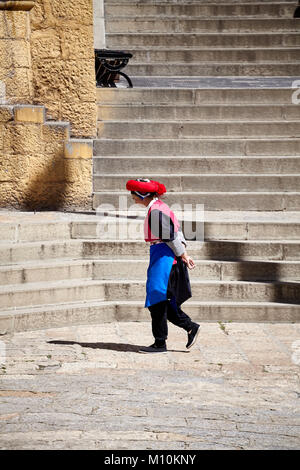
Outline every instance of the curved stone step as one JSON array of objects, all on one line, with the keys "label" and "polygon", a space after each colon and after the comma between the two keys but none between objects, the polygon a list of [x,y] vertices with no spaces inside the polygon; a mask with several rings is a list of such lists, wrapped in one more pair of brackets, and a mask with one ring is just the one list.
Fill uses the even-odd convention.
[{"label": "curved stone step", "polygon": [[83,279],[77,280],[63,280],[32,283],[0,286],[0,304],[2,309],[48,304],[55,304],[63,302],[74,301],[93,300],[106,300],[105,286],[102,281],[96,281]]},{"label": "curved stone step", "polygon": [[[193,280],[192,289],[193,299],[197,300],[206,301],[262,301],[275,302],[298,303],[300,309],[300,282],[294,281],[289,282],[279,281],[265,282],[261,281],[257,282],[245,281],[231,281]],[[105,287],[106,300],[143,300],[145,297],[145,281],[133,281],[127,282],[115,280],[104,281]]]},{"label": "curved stone step", "polygon": [[[299,212],[290,213],[284,212],[274,214],[270,213],[242,212],[226,212],[220,211],[216,212],[204,211],[200,210],[197,214],[195,209],[191,211],[180,211],[174,208],[181,227],[187,238],[190,231],[197,232],[197,224],[201,225],[201,235],[206,241],[213,240],[274,240],[300,240],[300,216]],[[128,211],[109,211],[104,214],[98,213],[95,221],[87,222],[78,222],[74,228],[73,234],[74,238],[81,238],[95,240],[128,240],[144,240],[144,212],[139,213],[132,211],[129,207]]]},{"label": "curved stone step", "polygon": [[[116,321],[150,321],[149,311],[145,309],[143,301],[121,301],[117,302],[95,301],[87,302],[74,302],[57,305],[46,305],[37,307],[13,309],[0,312],[0,334],[4,334],[25,331],[82,324],[98,324]],[[299,322],[300,316],[300,305],[276,302],[243,302],[205,301],[199,302],[189,300],[183,306],[183,310],[192,317],[194,321],[202,322],[207,321],[265,322]]]},{"label": "curved stone step", "polygon": [[89,278],[93,279],[93,261],[89,260],[77,260],[65,258],[56,258],[58,259],[48,260],[22,261],[17,264],[8,265],[0,264],[0,286],[11,284],[23,284],[37,282],[49,282],[62,280],[85,279]]},{"label": "curved stone step", "polygon": [[[195,270],[189,271],[189,274],[192,284],[194,280],[210,280],[257,281],[300,280],[300,261],[250,261],[246,260],[240,261],[221,261],[194,259],[196,266]],[[148,259],[133,260],[129,259],[113,259],[100,260],[94,261],[94,268],[93,273],[94,279],[108,280],[129,279],[133,276],[137,279],[145,280],[149,263]]]},{"label": "curved stone step", "polygon": [[[94,280],[127,280],[133,277],[142,280],[146,279],[146,273],[150,259],[146,257],[139,259],[128,259],[108,258],[104,260],[75,260],[61,259],[50,261],[21,263],[20,265],[9,265],[0,267],[0,286],[17,285],[23,285],[32,283],[87,279]],[[255,280],[300,280],[300,261],[250,261],[246,260],[240,261],[201,260],[195,258],[196,268],[189,273],[191,280],[197,279],[208,280]]]},{"label": "curved stone step", "polygon": [[[300,191],[265,192],[267,191],[255,192],[251,191],[245,192],[233,192],[228,190],[223,192],[208,191],[186,192],[172,192],[166,195],[164,200],[170,205],[180,204],[184,209],[184,206],[193,207],[200,205],[203,210],[214,211],[231,211],[229,210],[239,211],[299,211],[300,203]],[[103,211],[107,206],[111,210],[118,210],[123,203],[130,207],[133,203],[128,194],[121,191],[103,191],[101,192],[95,192],[93,196],[93,208],[97,211]],[[127,180],[124,177],[124,186]]]},{"label": "curved stone step", "polygon": [[[73,302],[94,300],[101,301],[145,300],[145,280],[95,280],[81,280],[40,283],[29,283],[25,285],[9,285],[0,287],[0,296],[2,311],[19,307],[41,306],[45,304],[58,304],[71,301]],[[300,281],[255,281],[198,280],[194,279],[192,283],[193,300],[204,301],[239,301],[276,302],[300,304]]]},{"label": "curved stone step", "polygon": [[52,240],[54,241],[38,242],[4,243],[0,245],[0,254],[1,264],[10,264],[35,260],[44,260],[60,258],[79,259],[82,255],[83,244],[81,240],[76,240],[58,241]]},{"label": "curved stone step", "polygon": [[[188,253],[196,259],[223,260],[229,260],[240,261],[247,260],[251,261],[256,260],[260,261],[265,260],[275,261],[277,260],[296,261],[300,260],[300,240],[237,240],[213,240],[201,242],[201,241],[188,241]],[[149,246],[142,240],[116,240],[108,240],[96,241],[92,240],[83,242],[83,250],[82,255],[84,259],[91,259],[95,260],[100,259],[114,258],[123,259],[138,259],[142,256],[149,257]]]}]

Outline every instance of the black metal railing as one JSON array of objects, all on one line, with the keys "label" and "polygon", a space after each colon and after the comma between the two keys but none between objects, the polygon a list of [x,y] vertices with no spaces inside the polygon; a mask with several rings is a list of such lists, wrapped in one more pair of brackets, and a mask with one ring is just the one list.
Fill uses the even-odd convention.
[{"label": "black metal railing", "polygon": [[133,87],[132,83],[129,77],[125,73],[121,71],[128,63],[129,59],[132,58],[132,54],[121,51],[95,49],[95,60],[96,82],[96,86],[101,87],[116,87],[116,83],[119,79],[120,75],[124,77],[128,82],[129,88]]}]

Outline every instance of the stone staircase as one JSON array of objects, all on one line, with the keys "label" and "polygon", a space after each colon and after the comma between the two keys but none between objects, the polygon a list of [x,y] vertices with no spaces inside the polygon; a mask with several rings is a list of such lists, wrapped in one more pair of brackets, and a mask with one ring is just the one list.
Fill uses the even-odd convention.
[{"label": "stone staircase", "polygon": [[160,179],[165,182],[169,191],[165,198],[169,203],[194,204],[204,204],[206,210],[298,211],[300,206],[299,141],[300,129],[300,107],[291,104],[291,88],[259,89],[156,89],[140,89],[127,90],[122,89],[98,90],[99,107],[98,138],[94,143],[94,209],[105,202],[117,207],[120,194],[127,195],[125,188],[126,178],[142,176]]},{"label": "stone staircase", "polygon": [[[144,307],[145,280],[148,261],[148,248],[142,239],[142,221],[135,220],[141,234],[135,239],[116,237],[110,217],[90,216],[61,213],[19,213],[12,217],[10,213],[1,212],[0,275],[0,334],[57,326],[88,323],[92,324],[113,321],[144,321],[149,319],[148,311]],[[224,212],[220,220],[213,211],[205,214],[205,242],[189,241],[189,251],[196,261],[197,267],[191,274],[193,298],[185,303],[185,309],[197,321],[262,321],[299,322],[300,304],[299,276],[300,258],[300,224],[296,217],[292,221],[291,214],[269,217],[246,221],[248,213],[240,212],[244,216],[238,219],[235,213]],[[118,230],[123,231],[128,225],[128,220],[119,221]]]},{"label": "stone staircase", "polygon": [[297,1],[234,1],[230,0],[214,1],[183,1],[149,0],[140,2],[132,0],[105,0],[106,42],[108,48],[124,48],[133,53],[134,57],[127,68],[130,75],[137,76],[293,76],[300,75],[299,20],[293,18],[297,5]]},{"label": "stone staircase", "polygon": [[[135,60],[127,67],[135,88],[97,89],[98,111],[98,137],[94,142],[93,172],[94,176],[93,214],[41,213],[0,213],[0,334],[10,332],[73,324],[149,320],[148,310],[144,308],[145,283],[149,248],[142,239],[144,212],[134,207],[125,187],[127,179],[142,176],[161,180],[167,185],[166,203],[180,205],[177,213],[185,231],[200,226],[201,238],[190,237],[188,248],[198,267],[191,274],[193,296],[183,308],[197,321],[261,321],[298,322],[300,317],[300,105],[293,104],[291,85],[299,73],[300,22],[291,18],[298,2],[213,2],[145,1],[133,2],[108,0],[106,4],[107,46],[132,50]],[[203,209],[197,221],[192,214],[184,218],[184,204],[198,205]]]},{"label": "stone staircase", "polygon": [[[127,1],[107,0],[105,4],[107,48],[124,48],[134,54],[126,70],[134,82],[134,89],[98,89],[98,138],[94,143],[94,209],[101,215],[107,210],[107,237],[116,214],[121,218],[122,233],[137,233],[137,239],[143,234],[135,230],[127,208],[132,204],[125,187],[126,179],[143,176],[163,181],[168,189],[165,199],[168,204],[198,204],[204,207],[204,243],[189,241],[189,250],[196,259],[197,269],[191,273],[193,284],[193,299],[186,304],[195,317],[202,320],[208,318],[283,320],[291,317],[291,310],[299,320],[299,300],[277,294],[291,288],[298,296],[300,273],[299,269],[300,147],[300,108],[292,103],[291,85],[299,73],[299,23],[293,16],[298,2],[225,2]],[[128,240],[128,249],[136,256],[136,242]],[[127,278],[140,271],[130,263]],[[269,77],[268,81],[261,83],[261,77]],[[127,276],[121,269],[120,276]],[[251,82],[251,76],[259,76]]]}]

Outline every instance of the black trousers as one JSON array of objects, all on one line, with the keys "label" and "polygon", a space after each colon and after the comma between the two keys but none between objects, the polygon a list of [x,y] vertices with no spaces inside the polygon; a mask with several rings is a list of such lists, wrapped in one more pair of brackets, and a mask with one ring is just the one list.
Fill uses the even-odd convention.
[{"label": "black trousers", "polygon": [[168,336],[168,327],[167,320],[171,321],[172,323],[188,332],[191,330],[194,324],[188,315],[184,313],[180,307],[173,301],[167,300],[156,304],[149,307],[148,308],[151,314],[152,320],[152,332],[155,339],[156,343],[164,343]]}]

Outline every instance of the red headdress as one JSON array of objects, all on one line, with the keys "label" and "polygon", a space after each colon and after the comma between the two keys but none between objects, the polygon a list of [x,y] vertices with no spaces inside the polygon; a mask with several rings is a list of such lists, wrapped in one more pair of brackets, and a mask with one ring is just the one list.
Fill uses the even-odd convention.
[{"label": "red headdress", "polygon": [[148,195],[151,193],[156,193],[160,196],[166,192],[166,190],[165,186],[157,181],[155,181],[147,179],[143,179],[139,178],[141,179],[127,181],[126,186],[127,190],[139,193],[139,195]]}]

